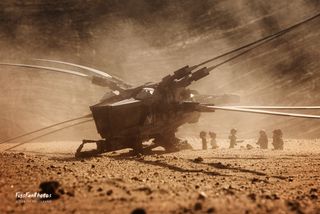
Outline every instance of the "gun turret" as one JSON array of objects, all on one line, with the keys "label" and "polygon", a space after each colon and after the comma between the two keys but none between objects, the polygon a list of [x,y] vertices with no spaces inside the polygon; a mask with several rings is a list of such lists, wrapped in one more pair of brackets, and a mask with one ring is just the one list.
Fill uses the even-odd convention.
[{"label": "gun turret", "polygon": [[179,80],[185,77],[190,75],[193,68],[187,65],[175,71],[173,75],[168,75],[162,79],[162,81],[160,83],[160,87],[168,87],[170,85],[174,85],[175,81]]},{"label": "gun turret", "polygon": [[185,66],[175,71],[173,75],[169,75],[163,78],[159,85],[159,86],[164,88],[171,87],[178,87],[176,88],[182,87],[186,87],[190,85],[193,81],[196,81],[208,75],[209,75],[209,70],[205,67],[202,68],[198,70],[193,73],[191,72],[197,67],[193,66],[191,67],[187,66]]},{"label": "gun turret", "polygon": [[208,75],[209,73],[208,69],[205,67],[196,71],[190,75],[189,75],[185,77],[179,81],[178,80],[175,84],[176,87],[186,87],[190,85],[193,81],[196,81]]}]

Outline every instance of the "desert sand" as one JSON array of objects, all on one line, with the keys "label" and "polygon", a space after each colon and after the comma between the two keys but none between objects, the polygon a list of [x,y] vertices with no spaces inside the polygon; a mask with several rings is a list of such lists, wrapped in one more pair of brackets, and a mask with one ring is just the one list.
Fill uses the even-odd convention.
[{"label": "desert sand", "polygon": [[[100,156],[83,159],[74,159],[72,148],[77,146],[76,142],[58,142],[36,143],[22,146],[12,150],[0,153],[0,196],[2,200],[0,204],[0,213],[130,213],[136,209],[140,208],[137,213],[186,213],[320,213],[319,193],[320,189],[320,140],[285,140],[285,151],[273,151],[270,144],[268,150],[261,150],[257,148],[247,150],[243,146],[249,143],[255,147],[254,140],[247,140],[233,149],[227,149],[227,140],[219,139],[220,148],[216,150],[209,149],[205,151],[200,149],[200,141],[195,137],[189,139],[195,149],[171,153],[165,153],[159,148],[147,155],[131,156],[129,150],[123,150],[104,154]],[[60,185],[56,191],[60,198],[53,200],[40,200],[32,198],[22,199],[16,199],[16,193],[39,192],[39,185],[45,181],[57,181]]]}]

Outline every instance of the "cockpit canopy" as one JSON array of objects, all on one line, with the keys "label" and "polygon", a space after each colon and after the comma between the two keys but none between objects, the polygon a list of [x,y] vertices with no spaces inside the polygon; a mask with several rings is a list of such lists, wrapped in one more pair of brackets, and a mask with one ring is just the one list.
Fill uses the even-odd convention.
[{"label": "cockpit canopy", "polygon": [[135,98],[139,100],[142,100],[150,98],[153,96],[155,90],[154,88],[146,87],[144,88],[142,88],[140,92],[137,94]]}]

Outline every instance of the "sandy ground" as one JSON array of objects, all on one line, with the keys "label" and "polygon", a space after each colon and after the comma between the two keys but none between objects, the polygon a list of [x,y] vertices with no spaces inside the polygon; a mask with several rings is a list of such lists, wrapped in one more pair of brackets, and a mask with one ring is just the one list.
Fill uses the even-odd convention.
[{"label": "sandy ground", "polygon": [[[181,152],[165,154],[159,150],[150,155],[138,156],[130,156],[128,150],[124,150],[86,159],[75,159],[71,153],[76,144],[69,142],[69,147],[62,147],[68,142],[38,143],[30,144],[19,147],[12,151],[4,152],[4,148],[9,145],[1,145],[0,162],[0,213],[130,213],[137,208],[141,208],[147,213],[320,213],[320,141],[314,140],[286,140],[286,147],[284,151],[261,150],[257,149],[248,150],[243,148],[227,149],[227,141],[220,140],[221,149],[215,150],[210,149],[206,151],[199,150],[198,141],[193,142],[195,149]],[[16,193],[39,192],[39,184],[44,181],[58,181],[60,185],[57,191],[61,198],[55,200],[41,201],[34,198],[16,200]],[[243,143],[254,143],[251,139]]]}]

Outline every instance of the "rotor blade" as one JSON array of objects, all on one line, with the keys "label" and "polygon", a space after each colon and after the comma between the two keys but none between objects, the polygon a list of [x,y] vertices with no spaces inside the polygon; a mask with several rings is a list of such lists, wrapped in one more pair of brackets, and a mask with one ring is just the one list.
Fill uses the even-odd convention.
[{"label": "rotor blade", "polygon": [[112,76],[102,71],[92,68],[80,65],[67,62],[60,61],[56,60],[44,59],[35,59],[33,60],[48,62],[52,62],[54,63],[67,65],[72,66],[86,70],[107,78],[112,78]]},{"label": "rotor blade", "polygon": [[119,78],[114,76],[112,76],[102,71],[92,68],[85,66],[72,63],[62,61],[46,59],[33,59],[39,61],[50,62],[60,64],[72,66],[86,70],[94,73],[104,77],[105,78],[113,79],[117,81],[121,84],[125,85],[126,87],[130,87],[132,86]]},{"label": "rotor blade", "polygon": [[116,83],[112,82],[112,79],[108,79],[103,77],[95,76],[89,76],[80,72],[73,71],[59,68],[50,67],[46,66],[32,65],[27,64],[11,63],[0,63],[0,65],[9,66],[13,66],[29,68],[40,69],[52,71],[60,72],[78,76],[86,78],[92,81],[90,83],[104,87],[109,87],[113,90],[118,90],[120,91],[124,89],[121,87]]},{"label": "rotor blade", "polygon": [[310,110],[314,109],[315,110],[320,109],[320,106],[226,106],[229,107],[235,108],[248,109],[264,109],[281,110]]},{"label": "rotor blade", "polygon": [[64,124],[70,122],[75,121],[81,119],[92,117],[92,114],[87,114],[89,115],[86,115],[79,117],[67,120],[57,123],[44,127],[40,129],[35,130],[30,132],[25,133],[21,135],[8,139],[1,142],[0,143],[1,144],[9,142],[26,136],[42,131],[50,128]]},{"label": "rotor blade", "polygon": [[42,69],[47,70],[60,72],[83,77],[88,77],[88,75],[79,72],[63,69],[50,67],[44,66],[31,65],[27,64],[10,63],[0,63],[0,65],[9,66],[13,66],[29,68]]},{"label": "rotor blade", "polygon": [[41,135],[25,141],[9,148],[8,148],[3,151],[7,151],[22,145],[28,143],[32,141],[48,135],[61,131],[65,129],[79,125],[85,123],[92,121],[93,121],[93,119],[89,119],[89,120],[82,121],[74,124],[72,124],[68,126],[63,127],[56,130],[51,131],[47,133]]},{"label": "rotor blade", "polygon": [[251,46],[247,49],[231,57],[230,58],[223,61],[215,65],[208,67],[207,70],[209,72],[223,65],[240,57],[241,56],[246,54],[252,51],[258,47],[259,47],[283,35],[285,33],[281,32],[283,33],[278,34],[267,39],[257,43]]},{"label": "rotor blade", "polygon": [[228,111],[243,112],[261,114],[271,115],[280,116],[285,116],[303,118],[316,119],[320,119],[320,115],[301,114],[291,113],[279,112],[260,110],[249,109],[241,108],[228,107],[212,106],[204,106],[210,109],[221,110]]},{"label": "rotor blade", "polygon": [[200,66],[208,63],[221,58],[223,57],[239,51],[254,45],[258,43],[262,42],[276,36],[276,37],[280,35],[288,32],[308,22],[320,17],[320,13],[318,13],[313,16],[303,20],[285,29],[281,30],[277,32],[262,38],[255,41],[247,44],[240,47],[227,52],[202,62],[194,66],[198,67]]}]

